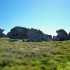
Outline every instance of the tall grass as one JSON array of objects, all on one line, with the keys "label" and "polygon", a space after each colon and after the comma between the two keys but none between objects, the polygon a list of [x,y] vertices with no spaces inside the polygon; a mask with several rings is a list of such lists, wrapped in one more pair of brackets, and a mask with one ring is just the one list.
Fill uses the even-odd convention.
[{"label": "tall grass", "polygon": [[43,42],[10,42],[10,40],[6,38],[0,38],[0,70],[70,70],[70,41],[59,41]]}]

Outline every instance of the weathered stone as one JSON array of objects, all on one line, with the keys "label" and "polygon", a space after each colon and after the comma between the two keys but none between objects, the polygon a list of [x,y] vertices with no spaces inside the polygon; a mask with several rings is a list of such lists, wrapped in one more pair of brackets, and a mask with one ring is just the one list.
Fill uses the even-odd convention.
[{"label": "weathered stone", "polygon": [[5,36],[6,35],[2,32],[5,30],[0,28],[0,38]]},{"label": "weathered stone", "polygon": [[30,29],[27,34],[28,40],[29,41],[42,41],[42,32],[39,31],[35,29]]},{"label": "weathered stone", "polygon": [[25,39],[27,36],[28,29],[24,27],[21,27],[17,26],[13,28],[12,28],[10,32],[7,34],[9,37],[9,38],[16,39]]},{"label": "weathered stone", "polygon": [[57,36],[55,36],[54,35],[53,40],[56,40],[54,41],[59,40],[60,41],[69,40],[69,36],[65,30],[64,29],[61,29],[56,31],[57,32]]},{"label": "weathered stone", "polygon": [[45,34],[41,31],[36,29],[30,29],[27,34],[28,37],[28,41],[38,41],[36,42],[41,41],[47,41],[52,39],[50,35],[47,35]]},{"label": "weathered stone", "polygon": [[29,41],[33,42],[34,41],[35,42],[48,41],[52,40],[52,36],[50,35],[45,34],[41,31],[36,29],[31,28],[33,29],[29,29],[22,27],[16,27],[12,28],[10,32],[8,32],[7,36],[13,40],[16,41],[17,40],[21,40],[29,42],[27,41],[31,42]]}]

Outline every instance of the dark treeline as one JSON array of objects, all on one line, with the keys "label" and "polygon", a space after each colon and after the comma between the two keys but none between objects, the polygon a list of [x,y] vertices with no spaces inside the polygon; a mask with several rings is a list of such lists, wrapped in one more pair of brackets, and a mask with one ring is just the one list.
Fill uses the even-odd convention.
[{"label": "dark treeline", "polygon": [[13,28],[10,30],[11,31],[6,34],[6,35],[2,32],[5,30],[0,28],[0,38],[5,37],[7,37],[11,39],[12,40],[25,40],[30,42],[37,41],[35,42],[46,41],[53,41],[51,40],[55,41],[59,41],[70,40],[70,33],[68,34],[64,29],[60,29],[56,31],[57,35],[58,36],[53,36],[52,38],[52,35],[49,35],[44,33],[40,30],[39,30],[32,28],[31,29],[24,27],[17,26]]}]

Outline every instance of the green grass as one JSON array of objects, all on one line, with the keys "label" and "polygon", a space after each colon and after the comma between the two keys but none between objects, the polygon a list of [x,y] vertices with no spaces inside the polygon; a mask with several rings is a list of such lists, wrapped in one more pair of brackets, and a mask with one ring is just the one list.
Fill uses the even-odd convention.
[{"label": "green grass", "polygon": [[70,41],[59,41],[43,42],[9,42],[11,41],[7,38],[0,38],[0,70],[70,70]]}]

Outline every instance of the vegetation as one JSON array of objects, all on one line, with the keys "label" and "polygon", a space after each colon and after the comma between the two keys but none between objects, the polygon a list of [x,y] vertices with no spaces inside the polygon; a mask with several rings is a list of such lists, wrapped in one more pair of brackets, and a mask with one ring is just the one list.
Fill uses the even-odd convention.
[{"label": "vegetation", "polygon": [[0,38],[0,70],[70,70],[70,41],[58,41],[42,42],[10,42],[10,39],[6,38]]}]

